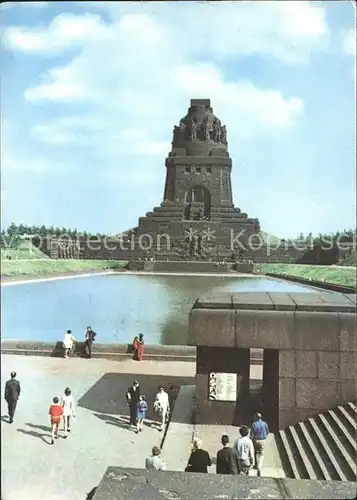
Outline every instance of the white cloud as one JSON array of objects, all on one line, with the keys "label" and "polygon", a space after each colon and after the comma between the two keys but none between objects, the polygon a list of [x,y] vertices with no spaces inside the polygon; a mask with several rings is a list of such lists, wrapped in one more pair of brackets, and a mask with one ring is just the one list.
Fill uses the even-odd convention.
[{"label": "white cloud", "polygon": [[[107,38],[119,41],[128,36],[131,45],[126,45],[127,49],[145,43],[162,43],[161,52],[167,44],[178,52],[197,56],[206,55],[220,59],[242,54],[268,54],[286,63],[295,64],[307,61],[312,50],[326,47],[328,33],[323,6],[311,2],[277,1],[275,2],[232,2],[204,4],[196,2],[177,5],[148,3],[136,5],[125,3],[121,5],[115,2],[111,4],[105,2],[92,6],[98,10],[104,10],[112,17],[112,22],[105,25],[98,15],[88,14],[81,16],[63,14],[55,18],[46,28],[32,30],[10,27],[4,33],[4,45],[15,49],[27,51],[55,51],[67,48],[91,44]],[[88,2],[84,2],[84,7],[88,9]]]},{"label": "white cloud", "polygon": [[[189,104],[189,99],[195,97],[210,98],[216,115],[227,125],[229,143],[236,144],[256,137],[260,132],[266,136],[277,131],[281,134],[296,122],[305,109],[301,98],[273,88],[261,87],[252,81],[240,77],[241,56],[260,54],[286,64],[299,64],[307,62],[312,51],[324,49],[328,33],[323,7],[307,2],[242,2],[218,4],[139,4],[96,4],[96,10],[105,9],[111,20],[105,23],[98,13],[79,16],[64,13],[56,17],[47,27],[30,30],[20,27],[8,27],[2,40],[7,49],[36,54],[66,51],[67,63],[47,69],[25,90],[24,95],[28,101],[40,103],[61,103],[61,117],[47,122],[35,123],[30,128],[30,138],[45,147],[60,150],[78,147],[86,150],[94,162],[105,164],[108,175],[117,169],[119,158],[131,165],[130,156],[139,164],[144,157],[146,166],[129,169],[130,182],[145,185],[154,183],[164,175],[157,170],[158,161],[162,162],[169,152],[173,125],[178,123]],[[84,115],[62,117],[74,102],[88,106]],[[234,73],[226,71],[235,67]]]},{"label": "white cloud", "polygon": [[54,52],[80,46],[84,44],[96,43],[109,34],[110,32],[101,20],[100,16],[91,14],[80,16],[75,16],[71,14],[61,14],[54,19],[47,28],[34,29],[30,30],[19,27],[10,27],[5,30],[3,37],[3,43],[7,48],[27,52]]},{"label": "white cloud", "polygon": [[342,42],[343,44],[343,49],[345,53],[349,55],[356,56],[356,31],[355,29],[352,29],[345,31]]},{"label": "white cloud", "polygon": [[24,2],[10,2],[2,3],[0,7],[0,9],[10,9],[16,7],[27,7],[40,8],[44,8],[48,7],[49,3],[50,2],[43,1],[45,2],[37,2],[28,1]]}]

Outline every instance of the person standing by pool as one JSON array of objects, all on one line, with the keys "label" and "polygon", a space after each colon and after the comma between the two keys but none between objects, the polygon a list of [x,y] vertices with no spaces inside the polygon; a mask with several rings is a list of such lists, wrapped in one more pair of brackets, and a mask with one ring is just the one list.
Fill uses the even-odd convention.
[{"label": "person standing by pool", "polygon": [[144,420],[146,417],[146,413],[148,409],[148,406],[145,395],[139,395],[139,400],[136,407],[136,414],[137,426],[136,433],[140,433],[143,429],[143,424]]},{"label": "person standing by pool", "polygon": [[63,343],[64,353],[64,357],[67,358],[74,353],[74,345],[76,341],[73,335],[71,330],[67,330],[67,331],[64,336]]},{"label": "person standing by pool", "polygon": [[88,326],[85,333],[85,344],[84,349],[87,356],[87,358],[89,358],[90,359],[92,355],[92,344],[97,334],[92,330],[91,326]]},{"label": "person standing by pool", "polygon": [[62,415],[63,415],[63,409],[61,405],[59,403],[59,398],[54,396],[53,400],[53,404],[50,406],[49,411],[51,426],[51,445],[55,444],[54,443],[54,439],[59,437],[59,427]]},{"label": "person standing by pool", "polygon": [[139,335],[134,338],[133,343],[132,345],[134,350],[133,359],[139,361],[143,360],[144,348],[144,344],[143,335],[141,332]]},{"label": "person standing by pool", "polygon": [[16,410],[17,402],[19,398],[21,390],[20,382],[16,380],[16,374],[14,370],[11,374],[11,379],[6,382],[5,387],[5,393],[4,398],[7,403],[8,407],[9,423],[13,423],[15,411]]},{"label": "person standing by pool", "polygon": [[138,403],[140,395],[140,390],[139,383],[135,380],[130,388],[129,387],[126,393],[126,397],[130,412],[130,426],[135,426],[136,422],[137,403]]},{"label": "person standing by pool", "polygon": [[75,418],[75,406],[74,399],[71,393],[71,390],[67,387],[64,392],[64,394],[62,400],[63,415],[64,425],[64,437],[67,438],[68,432],[72,431],[71,430],[71,416],[74,420]]}]

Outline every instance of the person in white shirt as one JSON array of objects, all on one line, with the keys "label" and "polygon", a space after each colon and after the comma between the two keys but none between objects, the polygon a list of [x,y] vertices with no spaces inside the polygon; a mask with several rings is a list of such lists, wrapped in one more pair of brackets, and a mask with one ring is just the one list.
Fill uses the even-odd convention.
[{"label": "person in white shirt", "polygon": [[73,335],[71,330],[67,330],[67,331],[64,336],[63,342],[64,352],[64,357],[67,358],[72,354],[74,349],[75,339]]},{"label": "person in white shirt", "polygon": [[145,461],[145,468],[148,470],[166,470],[166,465],[164,461],[160,458],[161,449],[157,446],[152,447],[152,454],[151,456],[146,458]]},{"label": "person in white shirt", "polygon": [[233,447],[237,457],[239,472],[242,475],[247,475],[250,468],[254,463],[254,448],[253,443],[249,436],[249,428],[244,425],[239,430],[241,437],[236,440]]},{"label": "person in white shirt", "polygon": [[75,404],[74,399],[71,393],[71,390],[67,387],[64,392],[64,394],[62,400],[63,415],[64,425],[64,437],[67,438],[68,432],[72,431],[71,430],[71,416],[74,420],[75,418]]},{"label": "person in white shirt", "polygon": [[159,391],[156,396],[156,398],[154,404],[154,411],[156,411],[159,413],[161,420],[161,426],[160,430],[162,431],[164,428],[166,421],[166,419],[170,410],[169,405],[169,398],[167,392],[165,392],[163,387],[159,387]]}]

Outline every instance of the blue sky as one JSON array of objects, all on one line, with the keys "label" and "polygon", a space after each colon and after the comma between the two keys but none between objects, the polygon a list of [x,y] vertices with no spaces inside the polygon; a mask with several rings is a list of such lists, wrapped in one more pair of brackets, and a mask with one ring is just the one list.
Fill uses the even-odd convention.
[{"label": "blue sky", "polygon": [[259,218],[263,230],[284,237],[355,227],[356,203],[355,143],[356,139],[355,74],[355,8],[351,2],[308,2],[276,1],[272,2],[181,3],[45,2],[2,4],[2,54],[1,110],[2,130],[1,162],[2,226],[15,223],[57,225],[95,232],[116,233],[136,225],[138,218],[162,202],[165,177],[165,159],[170,149],[173,127],[186,114],[190,98],[210,98],[215,114],[227,125],[229,149],[233,161],[232,182],[235,204],[250,216]]}]

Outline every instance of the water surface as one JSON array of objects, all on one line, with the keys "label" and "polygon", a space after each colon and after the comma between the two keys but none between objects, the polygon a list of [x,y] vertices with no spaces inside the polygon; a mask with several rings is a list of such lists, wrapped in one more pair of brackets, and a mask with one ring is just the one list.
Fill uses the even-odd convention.
[{"label": "water surface", "polygon": [[73,279],[49,281],[2,287],[2,326],[1,331],[2,339],[41,340],[55,341],[61,340],[65,329],[71,329],[78,340],[83,339],[85,327],[90,324],[98,334],[97,341],[103,343],[129,343],[137,333],[143,332],[147,344],[187,345],[187,334],[188,314],[196,298],[216,293],[244,291],[255,291],[316,292],[316,290],[302,285],[260,277],[249,278],[243,277],[231,277],[193,276],[135,275],[115,274],[113,275],[84,277]]}]

